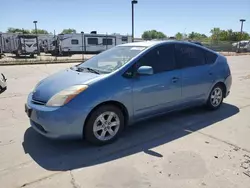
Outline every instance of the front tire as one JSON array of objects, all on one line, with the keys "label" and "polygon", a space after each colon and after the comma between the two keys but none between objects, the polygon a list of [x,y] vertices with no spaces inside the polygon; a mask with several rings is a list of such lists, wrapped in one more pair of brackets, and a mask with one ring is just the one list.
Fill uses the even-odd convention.
[{"label": "front tire", "polygon": [[220,84],[216,84],[218,85],[215,85],[211,91],[208,99],[207,100],[207,107],[211,110],[215,110],[219,108],[220,108],[220,107],[223,102],[224,94],[224,90],[222,85]]},{"label": "front tire", "polygon": [[6,89],[7,91],[7,87],[4,88],[0,86],[0,94],[4,92]]},{"label": "front tire", "polygon": [[85,125],[84,131],[84,135],[87,141],[95,145],[103,145],[111,143],[118,138],[124,127],[124,116],[121,110],[117,107],[113,105],[103,105],[94,110],[90,115]]}]

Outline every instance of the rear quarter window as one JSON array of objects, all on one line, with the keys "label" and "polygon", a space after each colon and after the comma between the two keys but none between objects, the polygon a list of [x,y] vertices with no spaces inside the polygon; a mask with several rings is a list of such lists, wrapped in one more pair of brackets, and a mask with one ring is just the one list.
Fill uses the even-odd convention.
[{"label": "rear quarter window", "polygon": [[205,56],[206,58],[206,62],[207,64],[211,64],[215,63],[216,60],[218,56],[217,54],[210,52],[206,52]]}]

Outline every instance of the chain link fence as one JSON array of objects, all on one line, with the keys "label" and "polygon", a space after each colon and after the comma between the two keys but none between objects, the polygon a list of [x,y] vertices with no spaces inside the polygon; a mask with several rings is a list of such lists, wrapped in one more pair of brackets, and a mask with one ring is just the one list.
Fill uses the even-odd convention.
[{"label": "chain link fence", "polygon": [[[41,52],[40,54],[33,57],[27,55],[18,57],[14,54],[10,52],[5,53],[3,49],[1,49],[2,55],[0,55],[0,64],[8,63],[12,62],[21,63],[40,63],[71,62],[81,62],[90,58],[99,52],[104,51],[122,43],[132,42],[132,38],[128,35],[108,34],[103,34],[102,38],[98,39],[98,43],[90,45],[87,43],[88,39],[87,37],[83,39],[79,38],[76,46],[70,43],[68,44],[70,48],[74,46],[78,47],[78,51],[75,52],[68,50],[63,53],[59,53],[56,55],[51,55],[54,53],[49,53]],[[250,41],[243,41],[239,42],[235,41],[201,41],[201,44],[206,47],[215,51],[225,54],[233,54],[236,52],[250,52]],[[48,45],[52,45],[56,42],[59,51],[59,43],[57,38],[54,38],[54,40],[50,40],[51,44],[47,42],[48,43],[44,43]],[[140,38],[135,38],[135,42],[145,41]],[[92,42],[95,36],[87,34],[86,35],[92,38]],[[101,37],[97,33],[96,38]],[[172,40],[170,39],[158,39],[161,40]],[[92,52],[88,51],[88,49],[92,49]],[[115,36],[117,38],[111,38]],[[114,41],[108,41],[112,39]],[[4,42],[2,41],[2,47]],[[84,45],[82,41],[85,41]],[[96,51],[95,53],[95,49],[99,49]],[[51,48],[54,46],[50,46]],[[71,39],[75,40],[74,38]]]}]

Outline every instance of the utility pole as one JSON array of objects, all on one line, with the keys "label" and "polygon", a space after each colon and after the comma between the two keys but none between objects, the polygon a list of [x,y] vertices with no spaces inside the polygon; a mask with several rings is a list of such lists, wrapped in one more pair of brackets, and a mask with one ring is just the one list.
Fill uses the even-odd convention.
[{"label": "utility pole", "polygon": [[37,45],[37,55],[40,55],[40,51],[38,42],[38,38],[37,27],[37,21],[33,21],[33,22],[35,25],[36,41]]},{"label": "utility pole", "polygon": [[82,46],[82,59],[84,62],[84,49],[83,51],[84,45],[83,39],[84,37],[84,32],[82,30],[81,34]]},{"label": "utility pole", "polygon": [[133,0],[131,1],[132,7],[132,42],[134,42],[134,5],[138,3],[138,1],[137,0]]},{"label": "utility pole", "polygon": [[241,31],[240,29],[241,34],[241,38],[238,44],[238,52],[240,52],[240,44],[243,37],[243,25],[246,20],[244,19],[240,19],[241,25]]}]

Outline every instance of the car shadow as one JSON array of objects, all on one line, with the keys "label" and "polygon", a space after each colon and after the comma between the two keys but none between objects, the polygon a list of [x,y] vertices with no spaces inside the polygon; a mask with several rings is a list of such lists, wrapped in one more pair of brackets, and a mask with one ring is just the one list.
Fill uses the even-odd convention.
[{"label": "car shadow", "polygon": [[175,140],[225,119],[231,117],[239,112],[239,108],[230,104],[224,103],[218,111],[208,111],[201,107],[199,107],[182,111],[168,114],[142,122],[136,124],[127,128],[122,135],[120,139],[113,143],[105,146],[99,147],[93,146],[83,141],[76,140],[66,141],[51,140],[39,135],[31,128],[27,129],[24,136],[23,146],[25,153],[28,153],[32,157],[35,162],[45,169],[55,171],[64,171],[91,166],[96,165],[114,160],[128,156],[139,152],[143,152],[154,157],[163,157],[162,154],[152,151],[153,148],[170,142]]}]

